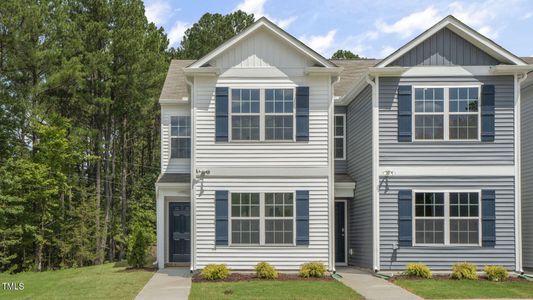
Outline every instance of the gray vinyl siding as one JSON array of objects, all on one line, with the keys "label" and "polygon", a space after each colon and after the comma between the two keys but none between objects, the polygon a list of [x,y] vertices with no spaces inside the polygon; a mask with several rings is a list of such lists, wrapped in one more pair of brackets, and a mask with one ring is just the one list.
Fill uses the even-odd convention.
[{"label": "gray vinyl siding", "polygon": [[496,59],[486,53],[447,28],[444,28],[417,46],[406,53],[389,65],[392,66],[402,66],[406,67],[415,66],[442,65],[462,65],[466,66],[481,65],[495,65],[499,63]]},{"label": "gray vinyl siding", "polygon": [[[335,173],[340,174],[346,174],[347,172],[347,161],[345,160],[337,160],[336,158],[335,163]],[[335,112],[335,114],[346,114],[347,108],[346,106],[335,106],[334,110]]]},{"label": "gray vinyl siding", "polygon": [[[514,118],[513,114],[514,108],[514,80],[512,76],[482,76],[478,77],[437,77],[429,78],[407,77],[385,77],[379,79],[380,137],[380,165],[403,165],[407,166],[420,165],[512,165],[514,161]],[[398,142],[398,108],[397,93],[398,85],[463,84],[495,84],[495,142],[455,142],[451,141],[433,142]]]},{"label": "gray vinyl siding", "polygon": [[369,85],[359,94],[355,100],[349,104],[347,114],[347,160],[348,174],[354,178],[357,183],[353,201],[349,201],[349,226],[348,230],[349,238],[349,249],[352,249],[352,255],[348,256],[349,264],[361,267],[372,268],[373,262],[373,249],[372,210],[372,109],[371,88]]},{"label": "gray vinyl siding", "polygon": [[[421,262],[426,264],[434,270],[448,270],[456,262],[468,261],[476,264],[480,270],[486,264],[495,265],[502,265],[511,270],[515,270],[514,193],[514,177],[432,177],[428,178],[406,177],[391,177],[380,186],[380,258],[381,270],[403,270],[406,264],[414,262]],[[496,244],[495,248],[469,247],[402,247],[393,252],[393,244],[398,242],[398,189],[432,189],[453,190],[454,188],[473,189],[494,189],[496,193]]]},{"label": "gray vinyl siding", "polygon": [[533,216],[533,84],[522,91],[521,108],[521,151],[522,155],[521,166],[521,183],[522,219],[522,232],[523,254],[523,266],[528,269],[533,270],[533,218],[530,216]]}]

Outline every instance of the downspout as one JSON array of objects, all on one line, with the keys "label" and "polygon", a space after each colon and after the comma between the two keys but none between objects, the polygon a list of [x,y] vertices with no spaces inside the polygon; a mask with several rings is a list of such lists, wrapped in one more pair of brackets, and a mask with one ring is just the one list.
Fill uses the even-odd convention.
[{"label": "downspout", "polygon": [[371,80],[370,75],[367,75],[366,82],[372,87],[372,163],[372,217],[373,239],[373,270],[377,273],[380,269],[380,250],[379,237],[380,233],[379,210],[379,176],[378,172],[379,168],[379,108],[378,95],[379,77],[375,77],[375,81]]},{"label": "downspout", "polygon": [[522,273],[523,273],[522,258],[522,224],[521,217],[522,219],[521,208],[521,83],[527,79],[528,72],[525,72],[521,74],[514,74],[515,84],[515,97],[516,101],[515,106],[515,175],[516,192],[515,199],[515,210],[516,246],[515,244],[516,252],[516,271]]},{"label": "downspout", "polygon": [[196,181],[195,162],[195,144],[196,136],[194,133],[196,132],[195,128],[196,124],[194,100],[193,93],[194,95],[193,83],[185,75],[185,80],[186,84],[190,87],[190,96],[189,101],[190,105],[191,125],[191,155],[190,162],[191,160],[190,175],[191,180],[190,183],[190,191],[191,213],[191,254],[190,271],[193,272],[196,268],[196,216],[195,185]]},{"label": "downspout", "polygon": [[334,157],[334,134],[333,136],[334,124],[335,101],[334,98],[334,85],[340,81],[340,76],[337,75],[335,79],[331,78],[331,103],[329,111],[328,126],[328,162],[329,166],[328,187],[329,203],[328,207],[329,213],[329,250],[328,248],[329,254],[328,263],[330,267],[330,271],[334,273],[336,272],[335,259],[335,226],[334,221],[335,211],[334,213],[335,205],[335,196],[334,179],[335,173],[334,166],[335,162]]}]

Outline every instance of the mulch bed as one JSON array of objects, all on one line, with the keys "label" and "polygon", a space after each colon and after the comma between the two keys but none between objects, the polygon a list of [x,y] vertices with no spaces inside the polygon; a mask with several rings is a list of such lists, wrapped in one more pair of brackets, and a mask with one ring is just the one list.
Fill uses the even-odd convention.
[{"label": "mulch bed", "polygon": [[[402,275],[395,275],[397,276],[390,277],[388,281],[393,282],[397,280],[427,280],[424,278],[414,276]],[[454,280],[456,279],[451,279],[449,275],[433,275],[431,279],[436,280]],[[523,278],[510,276],[506,282],[529,282],[529,281]],[[479,276],[478,279],[480,281],[489,281],[487,277],[483,276]]]},{"label": "mulch bed", "polygon": [[[201,277],[200,273],[195,273],[192,277],[192,282],[232,282],[247,281],[262,280],[266,281],[269,279],[263,279],[257,278],[255,274],[237,273],[231,273],[226,279],[220,280],[207,280]],[[297,274],[279,273],[277,279],[271,281],[289,281],[293,280],[308,281],[333,281],[336,280],[328,276],[321,278],[305,278],[301,277]]]},{"label": "mulch bed", "polygon": [[156,270],[156,268],[147,267],[139,268],[128,267],[124,269],[119,271],[120,272],[155,272]]}]

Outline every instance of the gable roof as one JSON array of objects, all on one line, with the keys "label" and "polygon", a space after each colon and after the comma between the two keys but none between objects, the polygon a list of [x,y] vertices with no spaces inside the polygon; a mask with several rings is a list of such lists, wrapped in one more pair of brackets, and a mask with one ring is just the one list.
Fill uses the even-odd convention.
[{"label": "gable roof", "polygon": [[499,61],[506,64],[517,65],[526,65],[527,63],[507,50],[497,44],[493,41],[478,32],[460,21],[451,15],[449,15],[439,22],[403,46],[381,61],[376,67],[386,67],[406,53],[438,32],[443,28],[447,28],[453,32]]},{"label": "gable roof", "polygon": [[194,62],[194,60],[171,60],[162,89],[159,99],[160,103],[170,102],[175,103],[181,103],[179,102],[187,103],[188,101],[189,93],[185,74],[183,68],[188,66]]},{"label": "gable roof", "polygon": [[245,38],[252,33],[261,28],[265,28],[289,43],[300,52],[315,61],[323,67],[337,67],[336,65],[288,33],[276,25],[265,17],[261,17],[260,19],[238,34],[225,42],[189,66],[188,68],[200,68],[229,48]]}]

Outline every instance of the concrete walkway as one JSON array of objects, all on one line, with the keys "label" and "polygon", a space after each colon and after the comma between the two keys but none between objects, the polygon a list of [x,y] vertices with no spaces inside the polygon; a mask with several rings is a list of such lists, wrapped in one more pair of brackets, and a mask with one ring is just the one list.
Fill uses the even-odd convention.
[{"label": "concrete walkway", "polygon": [[153,276],[135,298],[137,300],[165,300],[169,299],[180,300],[187,300],[191,286],[191,276],[189,268],[164,268],[155,273]]},{"label": "concrete walkway", "polygon": [[340,280],[345,284],[363,296],[366,300],[421,300],[422,298],[411,293],[406,290],[383,279],[374,276],[370,271],[366,271],[354,268],[337,268],[337,273],[344,277]]}]

